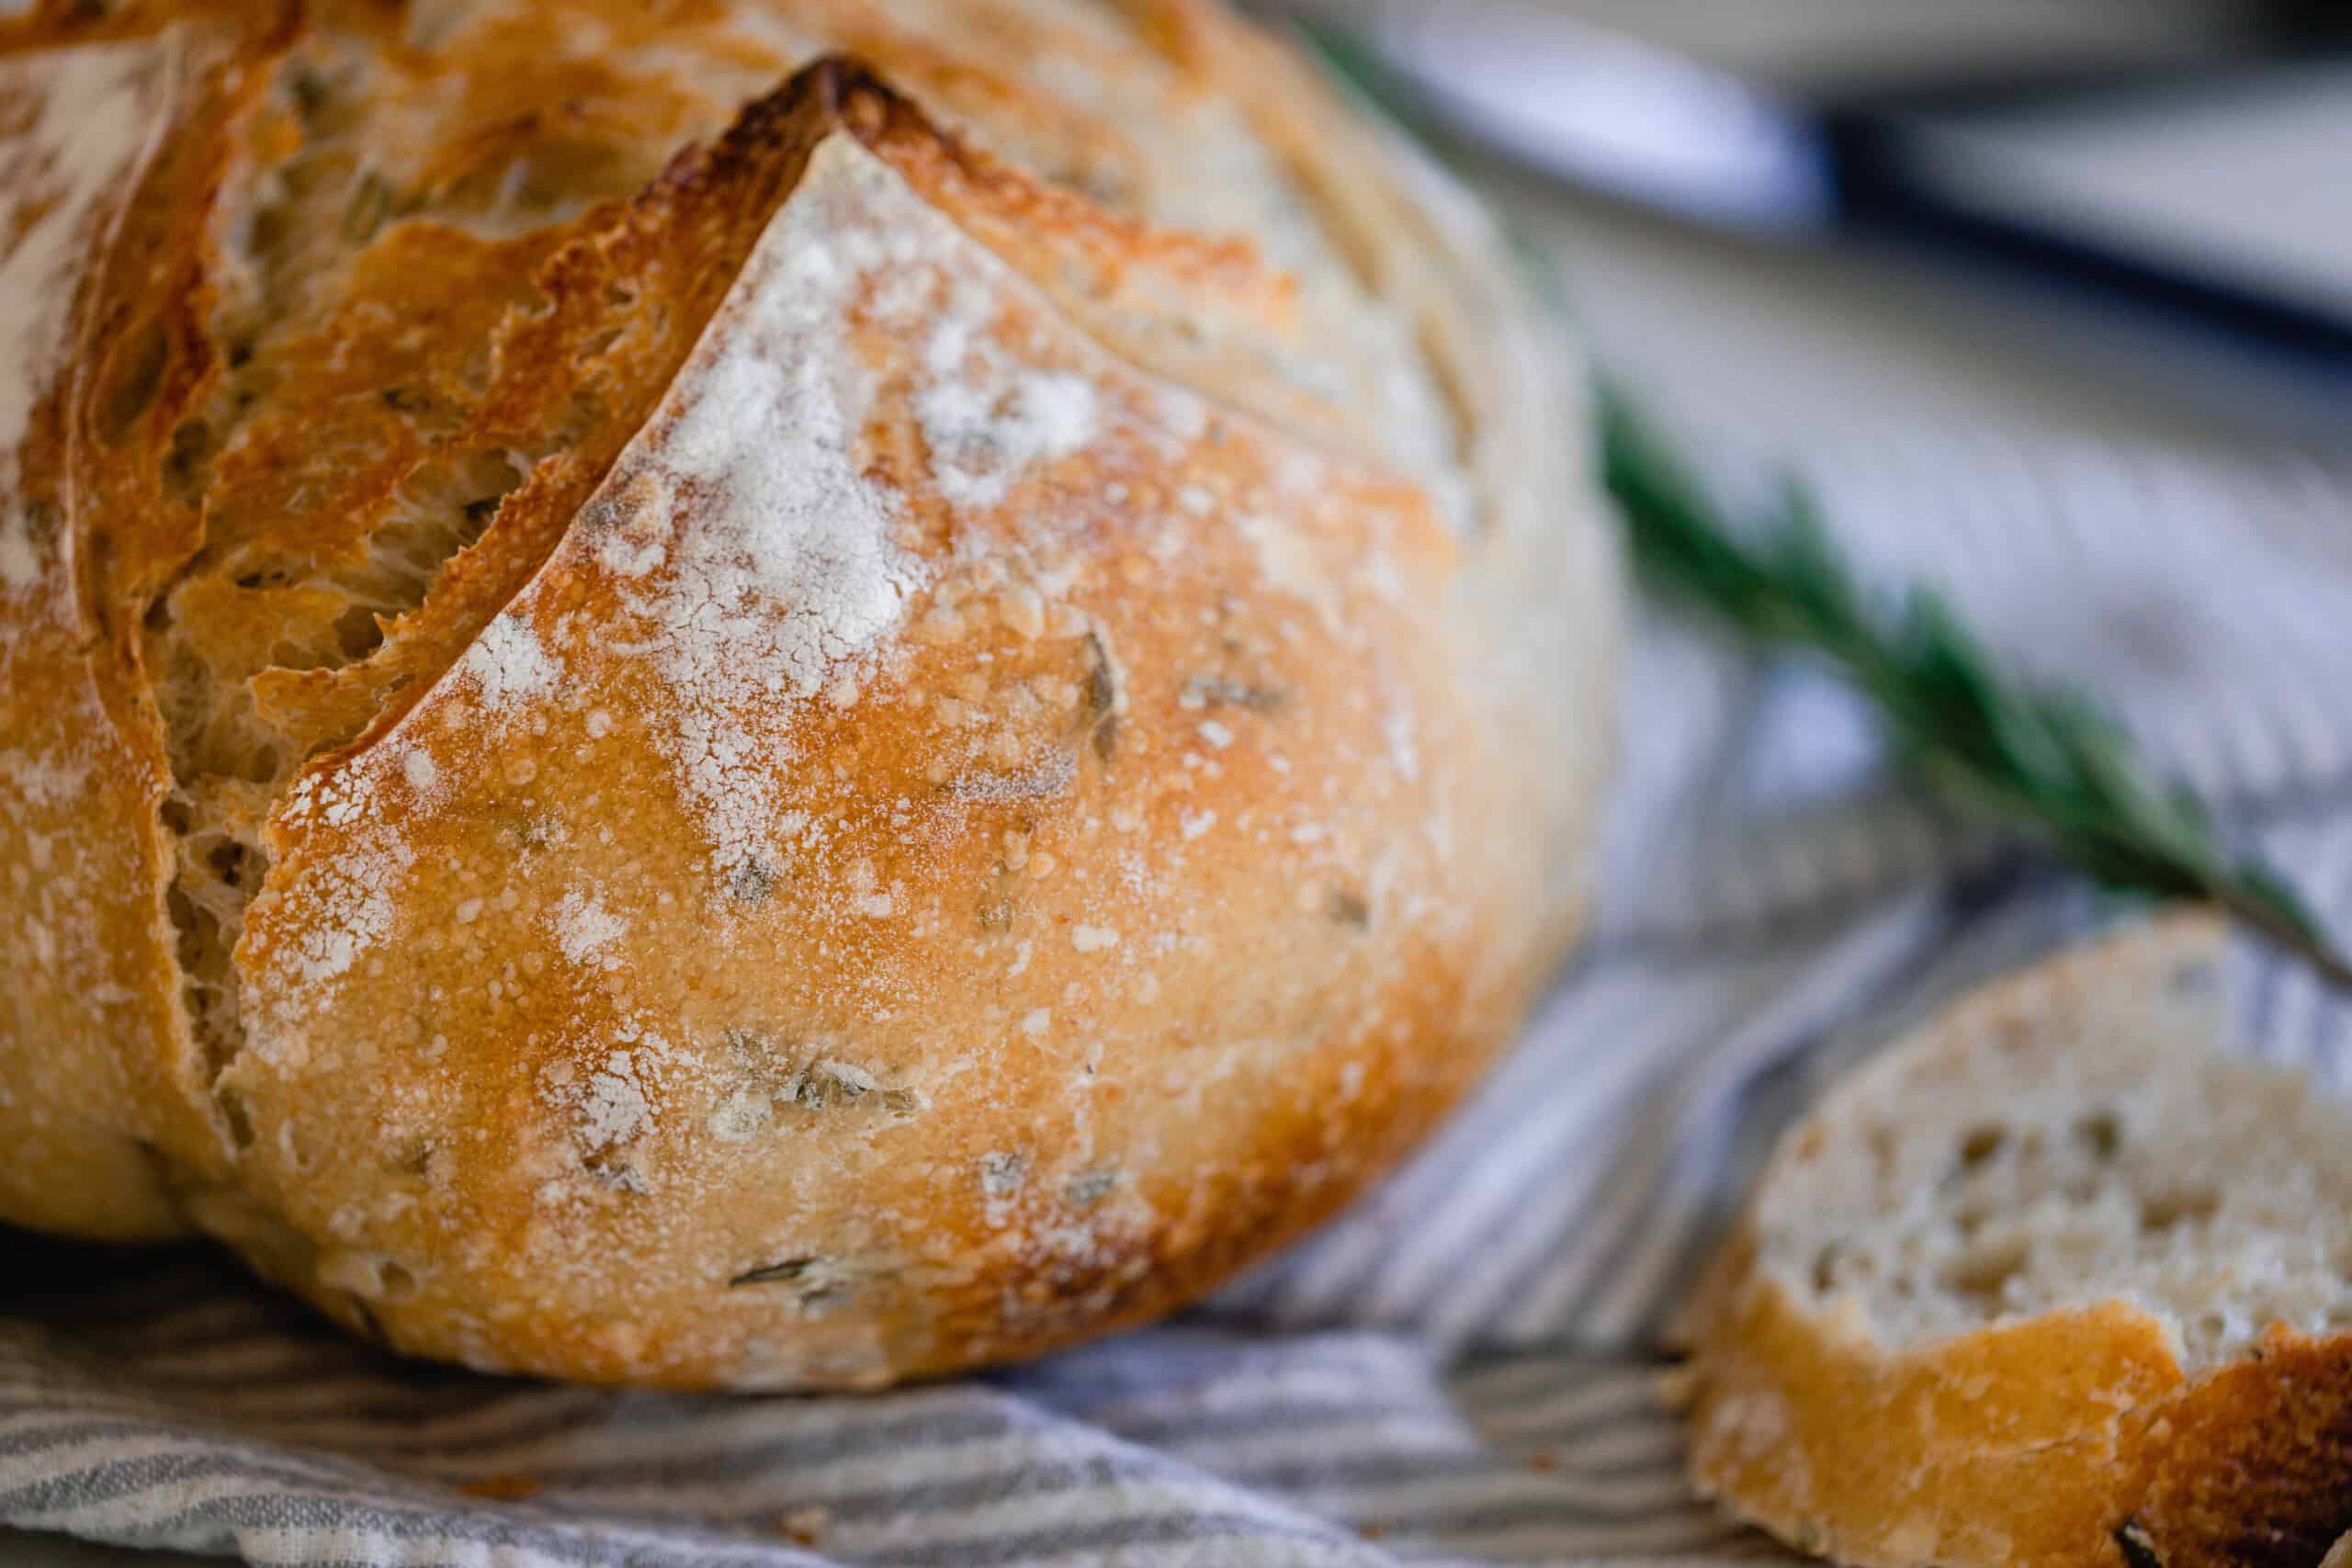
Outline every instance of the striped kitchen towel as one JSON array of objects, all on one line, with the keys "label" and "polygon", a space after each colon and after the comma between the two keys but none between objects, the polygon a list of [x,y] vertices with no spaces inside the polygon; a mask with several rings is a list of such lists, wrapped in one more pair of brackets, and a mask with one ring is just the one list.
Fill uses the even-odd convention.
[{"label": "striped kitchen towel", "polygon": [[[1650,618],[1624,672],[1624,770],[1604,854],[1604,897],[1591,941],[1493,1081],[1407,1168],[1321,1234],[1179,1323],[989,1377],[862,1398],[695,1399],[545,1386],[399,1363],[345,1337],[202,1253],[118,1256],[23,1241],[0,1255],[0,1522],[287,1564],[856,1564],[1729,1562],[1779,1554],[1688,1498],[1675,1426],[1653,1403],[1657,1333],[1777,1129],[1839,1067],[1956,989],[2079,933],[2099,912],[2078,885],[1902,787],[1849,698],[1805,668],[1756,662],[1687,624]],[[2036,450],[1949,437],[1818,456],[1807,463],[1835,524],[1871,571],[1941,582],[1997,646],[2099,694],[2347,928],[2352,899],[2352,468],[2225,470],[2154,452]],[[2352,1012],[2292,967],[2248,948],[2238,955],[2246,1045],[2343,1086],[2352,1077]]]}]

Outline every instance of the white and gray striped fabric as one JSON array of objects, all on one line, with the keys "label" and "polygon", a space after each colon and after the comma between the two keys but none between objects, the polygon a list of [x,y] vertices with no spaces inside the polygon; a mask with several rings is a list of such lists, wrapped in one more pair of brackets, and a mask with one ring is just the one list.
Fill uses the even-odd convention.
[{"label": "white and gray striped fabric", "polygon": [[[1850,701],[1804,669],[1755,663],[1682,623],[1649,619],[1624,675],[1625,758],[1594,939],[1488,1087],[1419,1158],[1337,1224],[1181,1322],[1004,1374],[857,1399],[705,1399],[630,1395],[484,1379],[392,1361],[333,1332],[207,1255],[109,1256],[21,1241],[0,1254],[0,1523],[293,1565],[635,1564],[646,1568],[767,1564],[1728,1562],[1778,1554],[1688,1499],[1675,1427],[1652,1403],[1658,1331],[1774,1133],[1831,1072],[1956,989],[2078,933],[2099,906],[2063,875],[1948,818],[1891,778]],[[1838,526],[1873,571],[1943,582],[1996,645],[2095,691],[2346,927],[2352,906],[2352,470],[2228,471],[2149,451],[2037,449],[1944,441],[1822,454],[1807,463]],[[2291,966],[2244,951],[2245,1043],[2341,1086],[2352,1077],[2352,1013]]]}]

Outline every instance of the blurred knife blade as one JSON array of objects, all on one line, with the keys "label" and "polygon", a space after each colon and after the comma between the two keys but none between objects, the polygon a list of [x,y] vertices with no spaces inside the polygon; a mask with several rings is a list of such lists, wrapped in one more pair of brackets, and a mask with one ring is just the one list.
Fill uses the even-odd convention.
[{"label": "blurred knife blade", "polygon": [[[1951,0],[1930,10],[1854,0],[1743,0],[1738,7],[1656,0],[1264,0],[1391,108],[1563,181],[1709,226],[1782,240],[1837,240],[1894,249],[1980,291],[1988,288],[2073,322],[2054,335],[2074,339],[2086,313],[2136,361],[2230,357],[2329,424],[2352,423],[2352,182],[2293,175],[2352,139],[2352,10],[2181,0],[2053,6],[2043,0]],[[2208,183],[2166,192],[2146,176],[2174,157]],[[2291,203],[2256,195],[2281,181],[2298,186]]]},{"label": "blurred knife blade", "polygon": [[1823,129],[1809,114],[1736,74],[1698,58],[1581,21],[1556,6],[1483,1],[1469,5],[1386,5],[1307,12],[1307,26],[1364,51],[1423,108],[1474,139],[1539,169],[1640,201],[1670,207],[1699,220],[1776,231],[1816,230],[1837,217],[1834,165]]}]

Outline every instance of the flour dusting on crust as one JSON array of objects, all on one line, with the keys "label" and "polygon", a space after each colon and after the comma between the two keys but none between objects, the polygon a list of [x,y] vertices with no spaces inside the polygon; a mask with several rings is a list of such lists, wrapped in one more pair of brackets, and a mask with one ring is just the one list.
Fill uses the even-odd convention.
[{"label": "flour dusting on crust", "polygon": [[601,1053],[590,1052],[582,1066],[569,1056],[551,1063],[541,1074],[541,1098],[557,1110],[579,1150],[598,1162],[593,1166],[609,1184],[636,1191],[645,1190],[643,1175],[617,1156],[655,1127],[659,1118],[656,1107],[666,1066],[674,1054],[668,1040],[633,1019],[622,1021]]},{"label": "flour dusting on crust", "polygon": [[1028,370],[1006,365],[997,348],[978,334],[995,310],[996,291],[967,278],[950,290],[944,310],[939,311],[925,349],[925,367],[933,380],[916,398],[915,409],[931,457],[933,477],[944,497],[959,507],[984,508],[1002,501],[1013,482],[1026,468],[1080,452],[1094,436],[1098,415],[1095,389],[1084,377],[1073,373]]},{"label": "flour dusting on crust", "polygon": [[355,836],[347,852],[321,862],[304,898],[314,914],[293,928],[294,939],[280,950],[275,963],[281,984],[250,990],[247,1044],[263,1058],[291,1064],[308,1056],[308,1010],[368,953],[392,937],[399,923],[398,895],[417,857],[404,832],[379,810],[379,783],[389,770],[390,753],[376,753],[335,772],[306,775],[293,787],[280,818],[288,825],[316,824],[349,829]]},{"label": "flour dusting on crust", "polygon": [[560,671],[526,617],[513,614],[497,616],[485,626],[460,663],[461,678],[471,682],[481,705],[491,714],[502,716],[532,701],[551,694],[560,683]]},{"label": "flour dusting on crust", "polygon": [[567,891],[559,902],[553,919],[558,945],[571,963],[585,966],[603,966],[614,961],[610,952],[628,932],[628,922],[609,911],[598,896],[582,894],[577,888]]},{"label": "flour dusting on crust", "polygon": [[852,448],[874,389],[839,341],[853,290],[877,269],[912,262],[911,248],[854,219],[855,207],[829,197],[830,142],[814,158],[805,183],[770,225],[660,412],[624,456],[582,522],[605,531],[593,548],[596,565],[628,584],[628,603],[648,625],[648,649],[672,698],[663,741],[707,823],[714,870],[723,880],[752,865],[776,829],[774,778],[791,760],[789,731],[781,725],[746,725],[744,716],[824,694],[854,701],[858,667],[897,625],[923,576],[919,563],[894,541],[898,498],[859,473]]},{"label": "flour dusting on crust", "polygon": [[[865,149],[839,135],[817,148],[799,185],[772,221],[667,399],[584,512],[576,561],[612,579],[644,629],[635,648],[649,656],[668,694],[655,729],[703,823],[718,886],[739,886],[775,861],[793,830],[776,783],[796,762],[789,705],[819,699],[835,706],[855,704],[932,575],[903,537],[918,523],[916,493],[867,475],[864,440],[884,373],[858,345],[861,321],[920,348],[901,372],[927,464],[927,494],[967,515],[1001,508],[1050,465],[1093,449],[1112,418],[1093,380],[1080,371],[1028,366],[989,334],[1017,278]],[[1006,592],[1006,620],[1033,637],[1044,629],[1044,602],[1016,585]],[[866,890],[858,908],[875,919],[894,912],[888,892]]]}]

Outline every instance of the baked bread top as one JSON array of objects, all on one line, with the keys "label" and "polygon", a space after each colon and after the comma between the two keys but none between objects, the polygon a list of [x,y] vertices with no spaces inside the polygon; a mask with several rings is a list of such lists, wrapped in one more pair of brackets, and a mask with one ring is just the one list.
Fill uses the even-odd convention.
[{"label": "baked bread top", "polygon": [[863,1383],[1021,1352],[1167,1307],[1340,1202],[1449,1104],[1498,1043],[1573,925],[1601,759],[1616,590],[1556,342],[1459,198],[1340,110],[1286,53],[1198,3],[202,5],[53,7],[1,35],[0,95],[14,125],[6,284],[24,369],[0,611],[1,863],[14,878],[0,1214],[119,1238],[208,1229],[356,1327],[472,1364],[670,1384]]}]

